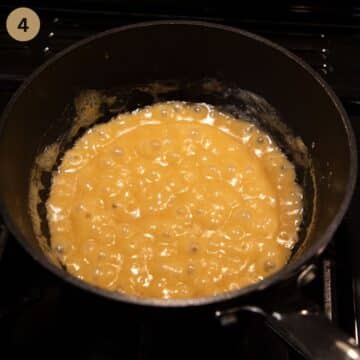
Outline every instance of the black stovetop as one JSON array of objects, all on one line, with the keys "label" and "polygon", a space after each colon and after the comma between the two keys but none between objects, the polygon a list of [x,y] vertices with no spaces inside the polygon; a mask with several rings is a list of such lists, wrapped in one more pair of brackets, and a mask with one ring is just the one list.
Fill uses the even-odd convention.
[{"label": "black stovetop", "polygon": [[[25,350],[28,356],[57,359],[77,355],[81,359],[171,359],[217,357],[223,359],[301,359],[298,355],[270,331],[259,318],[246,315],[240,322],[224,329],[214,318],[205,318],[200,322],[195,323],[188,319],[173,319],[165,322],[119,310],[114,312],[114,307],[99,307],[100,299],[92,297],[65,284],[35,263],[10,235],[7,241],[2,257],[0,243],[0,357],[7,359],[15,358]],[[71,8],[64,4],[55,2],[50,6],[41,1],[34,2],[32,7],[40,15],[42,27],[37,38],[28,43],[18,43],[9,37],[3,25],[7,15],[15,6],[13,1],[10,5],[0,4],[0,99],[0,112],[23,80],[39,65],[61,49],[89,35],[115,26],[147,20],[182,18],[219,22],[246,29],[264,36],[286,47],[304,59],[314,68],[321,73],[338,94],[350,116],[358,141],[360,137],[360,25],[357,6],[334,5],[330,7],[294,4],[290,2],[285,7],[247,8],[242,12],[235,12],[227,7],[204,5],[203,1],[193,5],[187,1],[171,6],[166,1],[154,1],[152,6],[145,2],[122,2],[122,7],[115,1],[89,1],[74,2]],[[360,263],[356,256],[360,249],[357,240],[360,234],[356,223],[360,200],[357,192],[350,210],[317,266],[316,277],[306,288],[308,295],[321,306],[329,318],[358,341],[360,306]]]}]

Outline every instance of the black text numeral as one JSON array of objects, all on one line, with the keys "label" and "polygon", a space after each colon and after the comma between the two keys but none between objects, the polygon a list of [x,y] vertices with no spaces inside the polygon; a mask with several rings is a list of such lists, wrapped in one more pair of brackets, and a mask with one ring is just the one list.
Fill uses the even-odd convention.
[{"label": "black text numeral", "polygon": [[27,24],[27,18],[23,17],[25,18],[22,18],[17,27],[19,29],[24,30],[22,31],[27,32],[29,28],[29,26]]}]

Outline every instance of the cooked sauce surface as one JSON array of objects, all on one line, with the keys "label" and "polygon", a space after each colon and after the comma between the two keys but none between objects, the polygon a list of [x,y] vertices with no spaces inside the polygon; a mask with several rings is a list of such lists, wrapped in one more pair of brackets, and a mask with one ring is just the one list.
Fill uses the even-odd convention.
[{"label": "cooked sauce surface", "polygon": [[215,294],[252,284],[277,271],[286,264],[293,246],[297,240],[297,233],[302,217],[302,192],[295,180],[295,169],[268,135],[249,122],[238,120],[217,111],[209,105],[167,101],[131,113],[121,114],[108,123],[92,128],[76,142],[73,148],[66,152],[59,168],[53,179],[47,210],[53,250],[70,273],[83,280],[111,290],[144,297],[168,298],[189,298]]}]

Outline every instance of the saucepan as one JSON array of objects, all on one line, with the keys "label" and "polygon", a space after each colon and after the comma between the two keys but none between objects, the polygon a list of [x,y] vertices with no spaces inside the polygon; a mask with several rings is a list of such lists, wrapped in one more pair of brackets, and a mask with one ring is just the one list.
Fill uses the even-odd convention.
[{"label": "saucepan", "polygon": [[[79,42],[56,55],[32,74],[14,95],[3,113],[0,138],[0,191],[1,213],[6,226],[33,258],[54,274],[75,286],[110,300],[156,311],[215,311],[220,320],[236,316],[243,311],[253,311],[261,314],[269,325],[308,358],[325,359],[360,359],[360,352],[352,340],[333,325],[312,304],[303,309],[302,286],[309,278],[317,258],[327,246],[346,211],[353,193],[357,172],[357,154],[353,131],[347,116],[339,100],[326,82],[304,62],[285,49],[259,36],[233,28],[209,23],[184,21],[161,21],[127,26],[110,30]],[[48,196],[51,176],[65,150],[92,124],[107,121],[115,114],[164,100],[177,100],[206,102],[238,117],[244,117],[269,131],[295,165],[298,179],[304,190],[304,218],[300,233],[300,239],[287,265],[280,271],[257,283],[241,289],[207,297],[180,300],[147,299],[104,290],[75,278],[51,256],[51,241],[47,225],[45,202]],[[35,225],[30,213],[31,205],[38,219]],[[45,152],[49,155],[46,160],[41,156]]]}]

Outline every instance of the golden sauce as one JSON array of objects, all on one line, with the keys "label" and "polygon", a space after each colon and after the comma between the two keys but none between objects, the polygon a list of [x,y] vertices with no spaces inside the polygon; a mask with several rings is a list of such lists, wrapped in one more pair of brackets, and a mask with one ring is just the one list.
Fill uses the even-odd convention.
[{"label": "golden sauce", "polygon": [[255,283],[284,266],[297,239],[297,232],[302,219],[302,192],[295,180],[295,168],[268,135],[249,122],[238,120],[217,111],[209,105],[167,101],[131,113],[121,114],[111,121],[88,130],[64,156],[62,163],[53,179],[50,196],[47,203],[48,219],[53,250],[69,271],[79,278],[101,287],[143,297],[170,298],[189,298],[215,294]]}]

